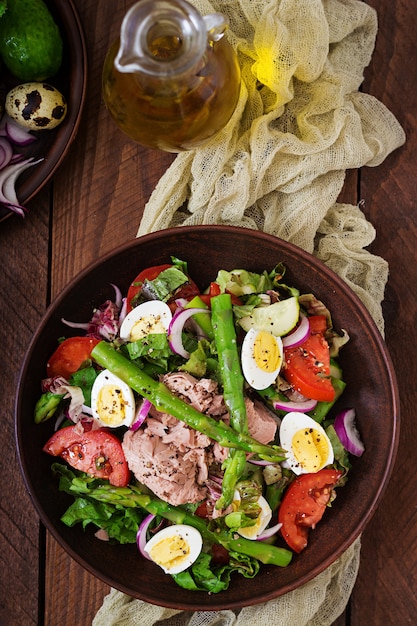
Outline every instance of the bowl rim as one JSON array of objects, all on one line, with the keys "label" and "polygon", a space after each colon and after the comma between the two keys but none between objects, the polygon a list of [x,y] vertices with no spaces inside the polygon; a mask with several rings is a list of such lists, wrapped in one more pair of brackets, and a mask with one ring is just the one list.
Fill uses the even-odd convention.
[{"label": "bowl rim", "polygon": [[[202,606],[199,600],[193,601],[193,595],[198,592],[190,592],[190,602],[184,603],[175,598],[171,601],[156,600],[140,593],[135,593],[134,597],[166,607],[182,610],[209,610],[236,609],[274,599],[301,586],[325,570],[341,556],[361,534],[373,515],[387,487],[393,468],[399,444],[400,414],[399,390],[391,357],[382,335],[367,308],[350,286],[322,261],[296,245],[264,232],[235,226],[207,225],[181,226],[182,233],[203,234],[209,230],[214,233],[243,233],[278,245],[285,250],[288,250],[312,265],[329,279],[337,281],[338,286],[355,305],[364,319],[383,359],[390,384],[390,397],[392,404],[392,435],[390,448],[386,452],[387,461],[378,489],[374,492],[367,511],[351,534],[340,541],[338,549],[322,562],[312,575],[308,572],[299,578],[292,584],[285,584],[283,588],[260,597],[248,598],[238,601],[222,601],[222,593],[211,595],[211,606]],[[19,409],[22,398],[22,384],[26,374],[27,365],[42,330],[46,327],[53,312],[62,302],[72,290],[76,284],[101,265],[121,253],[137,247],[146,242],[170,237],[178,231],[178,226],[143,235],[116,247],[102,255],[72,278],[51,303],[40,320],[29,344],[19,372],[15,405],[15,439],[21,473],[32,502],[40,518],[52,535],[68,554],[85,569],[110,586],[114,586],[121,591],[132,596],[132,589],[122,584],[115,584],[111,578],[98,572],[86,559],[72,548],[52,524],[30,485],[29,471],[22,456],[21,445],[22,434],[19,421]]]}]

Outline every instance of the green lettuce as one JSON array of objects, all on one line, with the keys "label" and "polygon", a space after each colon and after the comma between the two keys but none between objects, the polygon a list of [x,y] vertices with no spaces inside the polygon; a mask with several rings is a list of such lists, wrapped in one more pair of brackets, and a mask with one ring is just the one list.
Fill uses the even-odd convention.
[{"label": "green lettuce", "polygon": [[260,565],[258,561],[254,558],[231,551],[229,554],[229,560],[227,564],[219,564],[214,562],[210,554],[202,552],[192,566],[183,572],[172,576],[178,585],[189,590],[197,590],[206,591],[212,593],[217,593],[227,589],[230,583],[231,577],[233,573],[237,573],[247,578],[253,578],[259,571]]},{"label": "green lettuce", "polygon": [[[61,518],[61,522],[71,527],[80,522],[85,529],[90,524],[107,532],[109,538],[123,544],[136,542],[136,536],[139,525],[146,515],[142,509],[101,502],[88,497],[88,490],[101,485],[103,481],[72,470],[60,463],[53,463],[52,468],[53,472],[59,476],[59,490],[74,496],[74,502],[70,505]],[[77,487],[87,495],[75,495],[74,491]]]}]

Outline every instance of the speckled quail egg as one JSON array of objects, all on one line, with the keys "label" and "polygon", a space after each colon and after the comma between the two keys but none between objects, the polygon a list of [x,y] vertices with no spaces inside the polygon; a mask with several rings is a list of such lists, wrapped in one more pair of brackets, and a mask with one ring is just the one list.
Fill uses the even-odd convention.
[{"label": "speckled quail egg", "polygon": [[286,452],[286,459],[282,464],[283,466],[291,469],[295,474],[314,473],[333,463],[334,457],[333,449],[330,441],[322,426],[310,417],[304,414],[297,412],[290,412],[283,417],[279,430],[280,445]]},{"label": "speckled quail egg", "polygon": [[67,104],[63,95],[54,87],[46,83],[32,82],[19,85],[10,90],[6,97],[5,108],[8,115],[15,121],[22,126],[31,130],[48,130],[57,127],[64,119],[67,113]]},{"label": "speckled quail egg", "polygon": [[105,368],[97,377],[94,382],[91,393],[91,406],[93,417],[103,426],[114,428],[122,426],[129,426],[133,423],[135,416],[135,398],[132,390],[123,380]]},{"label": "speckled quail egg", "polygon": [[242,370],[245,378],[248,384],[255,389],[260,390],[265,389],[275,381],[277,377],[281,367],[283,359],[283,347],[281,338],[273,335],[263,330],[256,330],[252,327],[245,335],[242,345],[241,354]]},{"label": "speckled quail egg", "polygon": [[120,330],[120,337],[125,340],[131,342],[136,341],[145,337],[150,334],[162,334],[167,333],[172,316],[171,310],[165,302],[157,300],[150,300],[139,305],[130,311],[123,321]]},{"label": "speckled quail egg", "polygon": [[202,548],[202,537],[199,531],[195,528],[191,526],[183,524],[177,524],[165,528],[154,535],[146,544],[144,549],[149,556],[151,560],[161,567],[166,574],[176,574],[183,571],[192,565],[199,555]]}]

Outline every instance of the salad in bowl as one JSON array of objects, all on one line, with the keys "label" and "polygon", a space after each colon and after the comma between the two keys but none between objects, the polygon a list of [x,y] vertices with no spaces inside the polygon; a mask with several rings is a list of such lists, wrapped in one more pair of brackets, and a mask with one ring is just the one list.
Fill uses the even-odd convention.
[{"label": "salad in bowl", "polygon": [[170,263],[140,269],[124,297],[116,284],[114,298],[98,305],[87,322],[63,320],[63,327],[77,329],[82,334],[62,339],[48,360],[40,398],[35,406],[35,423],[55,419],[54,434],[44,443],[43,452],[66,461],[51,465],[60,489],[74,496],[74,501],[61,518],[67,526],[94,524],[98,540],[136,543],[142,556],[156,563],[183,588],[218,593],[228,588],[232,573],[255,577],[262,563],[284,567],[307,546],[309,531],[317,525],[348,478],[350,453],[360,457],[365,449],[356,427],[354,406],[329,418],[329,412],[346,387],[338,360],[339,351],[349,339],[347,332],[339,334],[334,330],[330,310],[312,294],[301,294],[296,287],[285,284],[285,267],[279,262],[274,268],[258,273],[239,268],[231,271],[220,269],[202,293],[189,273],[187,262],[172,256]]},{"label": "salad in bowl", "polygon": [[16,442],[23,476],[42,522],[68,553],[84,567],[111,586],[147,602],[187,610],[220,610],[268,601],[303,584],[331,564],[358,536],[375,510],[389,476],[396,450],[398,401],[395,377],[383,340],[362,302],[337,275],[307,252],[267,234],[234,227],[181,227],[144,236],[111,252],[75,277],[48,309],[35,332],[20,373],[16,405]]}]

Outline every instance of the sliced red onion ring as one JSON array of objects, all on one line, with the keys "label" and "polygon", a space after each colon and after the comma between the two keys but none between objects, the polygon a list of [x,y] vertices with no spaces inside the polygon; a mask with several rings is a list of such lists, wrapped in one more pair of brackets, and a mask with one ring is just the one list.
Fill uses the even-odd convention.
[{"label": "sliced red onion ring", "polygon": [[310,334],[310,324],[308,318],[304,314],[300,313],[300,323],[294,331],[282,338],[282,342],[284,347],[288,348],[292,347],[296,347],[300,345],[307,339]]},{"label": "sliced red onion ring", "polygon": [[30,131],[19,125],[9,118],[5,121],[5,135],[10,141],[16,145],[21,146],[25,146],[34,142],[38,139],[30,133]]},{"label": "sliced red onion ring", "polygon": [[87,331],[88,329],[89,323],[81,323],[73,322],[69,321],[64,318],[61,318],[61,322],[69,327],[76,329],[76,328],[81,329]]},{"label": "sliced red onion ring", "polygon": [[137,546],[142,556],[147,559],[151,560],[144,548],[147,542],[146,538],[146,534],[150,523],[154,520],[156,516],[150,513],[142,522],[139,527],[136,537]]},{"label": "sliced red onion ring", "polygon": [[20,204],[17,198],[15,186],[16,181],[20,174],[28,168],[37,164],[43,160],[42,158],[34,161],[30,158],[9,165],[0,171],[0,204],[6,208],[24,217],[26,209]]},{"label": "sliced red onion ring", "polygon": [[13,156],[13,150],[12,146],[8,140],[4,137],[0,137],[0,169],[2,169],[10,163]]},{"label": "sliced red onion ring", "polygon": [[186,359],[190,358],[190,353],[185,349],[182,340],[182,331],[187,320],[197,313],[210,313],[210,310],[201,308],[193,308],[186,309],[177,309],[173,316],[168,329],[169,344],[172,351]]},{"label": "sliced red onion ring", "polygon": [[117,308],[119,311],[122,305],[122,300],[123,300],[121,291],[119,287],[115,284],[114,283],[110,283],[113,288],[115,292],[115,304]]},{"label": "sliced red onion ring", "polygon": [[277,465],[277,463],[270,461],[263,460],[259,459],[253,459],[249,457],[247,460],[252,464],[255,465],[265,467],[271,465]]},{"label": "sliced red onion ring", "polygon": [[260,541],[267,539],[273,536],[279,531],[282,526],[282,522],[277,524],[271,527],[265,529],[256,539]]},{"label": "sliced red onion ring", "polygon": [[281,410],[291,412],[291,411],[304,413],[313,410],[317,404],[317,400],[308,399],[301,401],[297,402],[293,401],[289,401],[273,400],[273,406],[275,410]]},{"label": "sliced red onion ring", "polygon": [[137,412],[133,423],[130,427],[131,430],[135,430],[139,429],[145,420],[148,414],[152,404],[148,399],[144,398],[141,403]]},{"label": "sliced red onion ring", "polygon": [[179,298],[175,300],[175,306],[182,309],[185,308],[188,303],[188,301],[184,298]]},{"label": "sliced red onion ring", "polygon": [[343,446],[347,451],[355,456],[360,457],[365,450],[365,448],[356,426],[356,414],[355,409],[351,408],[343,411],[338,414],[335,419],[334,424],[335,431]]}]

